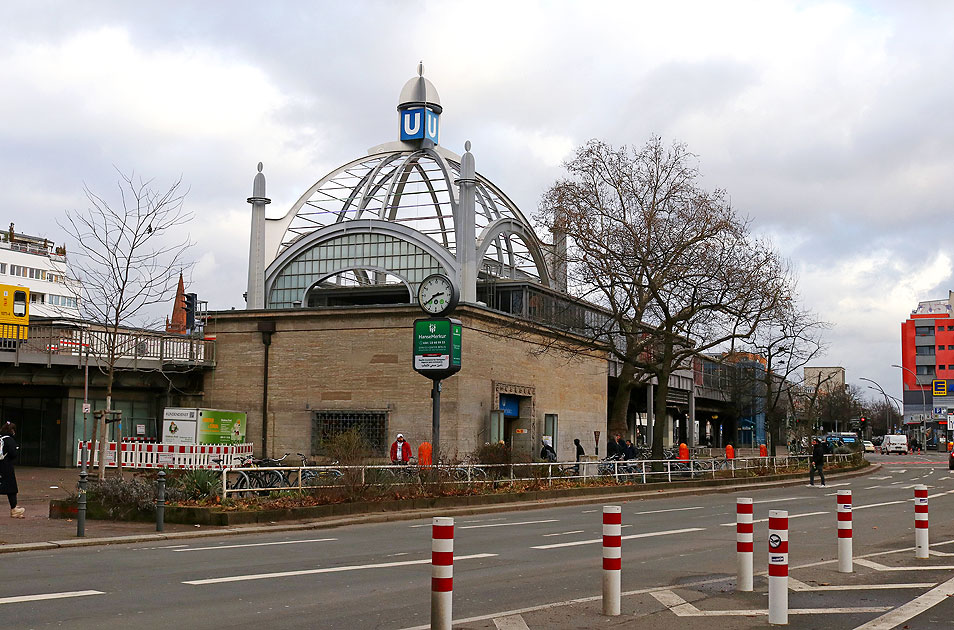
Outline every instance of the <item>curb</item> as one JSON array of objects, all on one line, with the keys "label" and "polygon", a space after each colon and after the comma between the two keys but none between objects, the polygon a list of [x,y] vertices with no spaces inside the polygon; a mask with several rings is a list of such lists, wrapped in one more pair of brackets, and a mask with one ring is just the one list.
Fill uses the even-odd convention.
[{"label": "curb", "polygon": [[[259,533],[329,529],[348,525],[413,520],[438,516],[455,516],[526,511],[556,507],[588,505],[610,501],[629,502],[649,499],[722,493],[730,493],[746,488],[778,488],[804,485],[806,476],[799,474],[797,478],[760,482],[756,477],[753,481],[725,485],[623,492],[612,494],[495,504],[446,508],[436,508],[378,513],[369,513],[345,517],[331,517],[304,523],[228,527],[194,531],[71,539],[14,544],[0,546],[0,554],[96,546],[114,544],[125,544]],[[859,477],[879,471],[883,465],[880,461],[856,470],[842,473],[831,473],[825,476],[831,480]]]}]

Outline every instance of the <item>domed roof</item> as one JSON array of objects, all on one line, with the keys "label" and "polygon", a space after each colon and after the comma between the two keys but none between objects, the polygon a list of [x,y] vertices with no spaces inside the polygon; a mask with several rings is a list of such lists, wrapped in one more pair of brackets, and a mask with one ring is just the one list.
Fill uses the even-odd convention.
[{"label": "domed roof", "polygon": [[399,110],[416,106],[428,106],[438,114],[442,112],[442,108],[437,90],[431,81],[423,77],[423,63],[419,63],[418,70],[418,76],[410,79],[406,82],[400,93],[398,108]]}]

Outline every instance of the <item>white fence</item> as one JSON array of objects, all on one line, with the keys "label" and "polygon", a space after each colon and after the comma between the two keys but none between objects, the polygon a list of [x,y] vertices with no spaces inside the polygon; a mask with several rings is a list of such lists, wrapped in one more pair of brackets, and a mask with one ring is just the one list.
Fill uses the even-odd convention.
[{"label": "white fence", "polygon": [[[242,457],[252,455],[254,445],[250,443],[235,445],[179,445],[155,443],[118,442],[107,442],[106,465],[109,469],[117,467],[117,453],[124,469],[156,469],[160,468],[179,469],[213,469],[230,468],[239,465]],[[82,454],[86,454],[87,466],[94,467],[99,465],[100,442],[95,443],[79,441],[77,445],[76,466],[82,466]],[[218,459],[222,461],[221,465],[211,460]]]}]

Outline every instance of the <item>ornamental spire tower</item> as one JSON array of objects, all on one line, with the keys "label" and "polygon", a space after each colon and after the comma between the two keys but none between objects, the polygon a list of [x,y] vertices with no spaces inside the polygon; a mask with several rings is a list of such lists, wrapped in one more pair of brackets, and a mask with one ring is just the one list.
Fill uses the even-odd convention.
[{"label": "ornamental spire tower", "polygon": [[418,76],[407,81],[401,91],[397,108],[399,113],[400,129],[400,140],[406,142],[419,143],[421,147],[427,147],[439,144],[439,119],[442,109],[439,96],[435,87],[429,80],[423,77],[423,61],[418,64]]}]

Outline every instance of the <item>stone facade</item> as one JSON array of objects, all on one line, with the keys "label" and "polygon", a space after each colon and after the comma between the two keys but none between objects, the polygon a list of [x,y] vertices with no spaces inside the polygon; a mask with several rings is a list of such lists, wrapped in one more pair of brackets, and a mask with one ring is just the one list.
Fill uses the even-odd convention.
[{"label": "stone facade", "polygon": [[[431,381],[412,370],[412,324],[422,314],[415,306],[400,306],[219,312],[212,315],[205,332],[216,337],[216,368],[205,376],[203,407],[248,411],[248,434],[261,452],[264,345],[260,322],[275,322],[269,349],[268,406],[269,423],[268,454],[310,452],[313,412],[327,410],[369,410],[386,412],[388,444],[399,431],[415,446],[431,437]],[[558,453],[562,461],[574,459],[573,439],[578,437],[591,454],[593,430],[606,430],[607,358],[598,352],[570,354],[552,349],[553,339],[546,331],[480,307],[460,306],[453,316],[463,322],[462,371],[443,381],[441,400],[441,440],[443,453],[462,458],[488,439],[490,413],[499,406],[500,394],[521,395],[520,415],[524,426],[529,426],[528,444],[537,456],[545,414],[558,414]],[[574,341],[561,336],[562,345]]]}]

